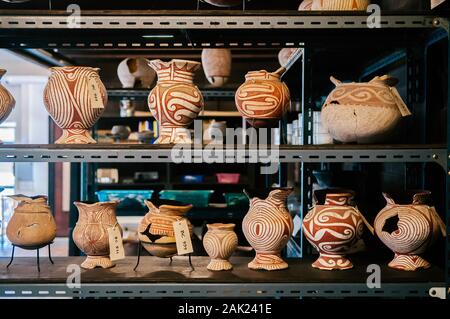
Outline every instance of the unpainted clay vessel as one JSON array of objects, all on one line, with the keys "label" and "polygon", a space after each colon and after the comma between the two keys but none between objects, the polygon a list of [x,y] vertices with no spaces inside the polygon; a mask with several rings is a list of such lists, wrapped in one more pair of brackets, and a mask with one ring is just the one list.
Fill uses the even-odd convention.
[{"label": "unpainted clay vessel", "polygon": [[120,63],[118,67],[117,72],[118,76],[123,88],[150,88],[154,81],[156,76],[155,72],[148,64],[148,60],[144,58],[127,58]]},{"label": "unpainted clay vessel", "polygon": [[372,143],[384,141],[389,137],[395,129],[402,118],[411,115],[411,114],[395,87],[398,81],[394,78],[385,75],[381,77],[376,77],[368,83],[342,83],[331,76],[331,81],[337,86],[329,95],[326,100],[321,113],[322,122],[332,137],[339,142],[348,143],[356,142],[359,143]]},{"label": "unpainted clay vessel", "polygon": [[91,269],[98,267],[105,268],[112,268],[114,265],[110,258],[109,236],[108,231],[109,228],[117,227],[122,231],[116,217],[116,209],[119,202],[99,202],[95,203],[85,202],[73,202],[79,212],[79,217],[73,232],[73,240],[78,248],[87,255],[86,259],[81,265],[82,268]]},{"label": "unpainted clay vessel", "polygon": [[[48,112],[58,126],[63,129],[63,135],[54,143],[59,144],[91,144],[96,143],[88,131],[95,123],[102,114],[107,103],[107,92],[105,87],[101,81],[98,73],[100,69],[88,67],[71,66],[69,67],[56,67],[50,68],[51,74],[44,91],[44,103]],[[92,92],[101,92],[98,97],[99,105],[93,105],[92,100]]]},{"label": "unpainted clay vessel", "polygon": [[234,230],[235,224],[219,224],[207,224],[208,230],[203,239],[203,245],[206,251],[211,258],[211,260],[207,267],[208,270],[217,271],[230,270],[233,268],[232,264],[228,260],[236,249],[238,245],[238,238]]},{"label": "unpainted clay vessel", "polygon": [[319,258],[311,266],[323,270],[344,270],[353,268],[353,263],[344,256],[353,252],[358,245],[362,245],[361,239],[364,229],[365,219],[356,207],[354,203],[354,192],[345,190],[319,190],[314,192],[314,206],[305,217],[303,221],[303,229],[305,237],[320,254]]},{"label": "unpainted clay vessel", "polygon": [[173,222],[183,219],[187,220],[190,235],[192,238],[193,232],[193,226],[185,216],[188,211],[194,206],[190,205],[186,205],[176,201],[164,200],[150,201],[146,200],[145,203],[148,207],[149,211],[140,222],[138,229],[138,233],[139,239],[142,245],[152,256],[156,256],[162,258],[169,258],[177,255],[177,249],[175,235],[173,226]]},{"label": "unpainted clay vessel", "polygon": [[203,49],[202,54],[202,64],[205,75],[208,81],[215,87],[220,87],[224,85],[228,80],[230,76],[231,72],[231,67],[232,57],[230,49],[222,48],[217,49]]},{"label": "unpainted clay vessel", "polygon": [[427,191],[410,191],[412,192],[399,193],[394,196],[384,193],[387,204],[376,217],[374,227],[377,235],[383,243],[395,253],[394,259],[389,263],[389,267],[396,269],[408,271],[414,271],[420,268],[427,268],[431,267],[430,263],[420,256],[427,251],[432,244],[441,236],[446,236],[446,228],[444,223],[434,208],[428,205],[430,199],[431,193]]},{"label": "unpainted clay vessel", "polygon": [[281,251],[286,246],[292,235],[293,229],[293,222],[290,214],[286,207],[286,201],[293,189],[291,188],[280,188],[271,190],[268,196],[265,196],[268,192],[262,192],[259,198],[250,192],[248,197],[253,197],[250,201],[250,208],[242,223],[242,229],[247,240],[256,252],[256,257],[247,265],[251,269],[257,270],[259,269],[271,271],[274,270],[280,270],[288,268],[288,264],[281,258]]},{"label": "unpainted clay vessel", "polygon": [[21,195],[16,195],[12,196],[7,196],[13,199],[18,203],[10,220],[7,225],[6,234],[9,241],[14,245],[21,247],[37,247],[52,243],[56,236],[56,224],[50,208],[47,203],[47,197],[43,196],[29,197]]},{"label": "unpainted clay vessel", "polygon": [[157,84],[152,90],[148,98],[148,104],[151,112],[159,124],[159,136],[154,144],[192,143],[191,135],[188,128],[204,107],[204,101],[200,90],[193,83],[194,73],[201,67],[199,62],[175,59],[169,62],[164,62],[160,60],[154,60],[150,61],[150,65],[156,72],[158,76],[158,80]]},{"label": "unpainted clay vessel", "polygon": [[271,73],[264,70],[250,72],[245,75],[246,81],[237,89],[235,97],[235,101],[237,109],[249,124],[257,128],[264,127],[270,127],[276,125],[278,121],[288,110],[290,103],[290,93],[288,88],[285,83],[281,82],[280,77],[286,70],[283,66],[276,71]]},{"label": "unpainted clay vessel", "polygon": [[[10,93],[4,86],[0,84],[0,124],[8,118],[15,106],[16,102],[14,98]],[[0,81],[6,72],[6,70],[2,69],[0,69]],[[2,143],[1,139],[0,141],[0,145]]]}]

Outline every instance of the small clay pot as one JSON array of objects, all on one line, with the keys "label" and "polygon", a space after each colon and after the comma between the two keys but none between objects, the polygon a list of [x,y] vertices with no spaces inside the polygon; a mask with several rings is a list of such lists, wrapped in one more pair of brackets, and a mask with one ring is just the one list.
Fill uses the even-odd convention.
[{"label": "small clay pot", "polygon": [[211,258],[211,260],[207,267],[208,270],[217,271],[230,270],[234,267],[228,260],[236,249],[238,245],[238,238],[234,230],[235,224],[207,224],[208,230],[203,239],[203,244],[206,251]]}]

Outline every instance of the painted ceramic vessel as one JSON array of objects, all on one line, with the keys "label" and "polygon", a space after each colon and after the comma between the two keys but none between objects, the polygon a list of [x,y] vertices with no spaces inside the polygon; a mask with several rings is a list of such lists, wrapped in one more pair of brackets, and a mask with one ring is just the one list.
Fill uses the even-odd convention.
[{"label": "painted ceramic vessel", "polygon": [[300,5],[299,10],[307,10],[340,11],[350,11],[352,10],[365,11],[370,3],[370,0],[304,0]]},{"label": "painted ceramic vessel", "polygon": [[411,114],[395,88],[398,81],[388,76],[376,77],[368,83],[342,83],[332,77],[331,80],[337,86],[328,96],[323,107],[321,116],[323,125],[327,128],[330,134],[335,140],[345,143],[370,143],[381,142],[390,136],[395,129],[402,118]]},{"label": "painted ceramic vessel", "polygon": [[200,68],[200,63],[194,61],[180,60],[175,59],[169,62],[164,62],[160,60],[154,60],[150,61],[150,65],[156,72],[158,76],[158,80],[157,84],[148,97],[148,104],[151,112],[159,124],[159,137],[154,144],[188,143],[192,143],[188,127],[204,107],[204,101],[201,92],[193,83],[194,72]]},{"label": "painted ceramic vessel", "polygon": [[211,258],[211,260],[207,267],[207,269],[214,271],[230,270],[234,267],[228,260],[236,249],[238,245],[238,238],[234,230],[235,224],[207,224],[208,230],[203,239],[203,244],[206,251]]},{"label": "painted ceramic vessel", "polygon": [[228,80],[230,76],[231,72],[231,67],[232,57],[230,49],[219,48],[221,49],[203,49],[202,54],[202,66],[206,77],[213,87],[220,87],[224,85]]},{"label": "painted ceramic vessel", "polygon": [[428,205],[431,193],[426,191],[411,192],[401,193],[391,196],[385,193],[383,194],[387,202],[386,207],[380,211],[375,220],[374,228],[377,235],[383,243],[395,253],[394,259],[389,263],[389,267],[401,270],[414,271],[420,268],[430,268],[430,263],[420,256],[434,243],[437,238],[446,235],[445,225],[433,207]]},{"label": "painted ceramic vessel", "polygon": [[185,205],[177,201],[163,200],[158,201],[145,201],[149,211],[140,222],[138,229],[139,239],[144,248],[152,255],[162,258],[168,258],[177,255],[177,250],[173,223],[181,219],[187,219],[190,235],[191,237],[193,233],[193,226],[185,216],[188,211],[192,208],[192,205]]},{"label": "painted ceramic vessel", "polygon": [[286,246],[292,235],[293,229],[293,222],[290,214],[286,207],[286,200],[292,191],[292,188],[279,188],[271,191],[266,198],[267,191],[257,195],[255,193],[249,192],[250,197],[254,197],[250,201],[250,208],[242,223],[242,229],[247,240],[256,251],[256,255],[253,261],[248,264],[248,267],[255,270],[260,269],[272,271],[273,270],[280,270],[288,268],[288,264],[281,258],[281,250]]},{"label": "painted ceramic vessel", "polygon": [[[59,144],[87,144],[96,143],[88,131],[95,123],[102,114],[107,103],[107,91],[100,79],[97,68],[72,66],[74,67],[58,67],[50,68],[51,74],[44,92],[44,103],[48,112],[58,126],[63,129],[63,135],[54,143]],[[93,102],[96,99],[97,103]]]},{"label": "painted ceramic vessel", "polygon": [[288,109],[290,102],[290,93],[288,87],[280,79],[281,74],[287,69],[283,67],[275,72],[271,73],[264,70],[258,71],[254,71],[247,73],[245,83],[240,86],[237,91],[235,97],[235,101],[237,109],[250,125],[257,127],[270,127],[276,125],[278,121]]},{"label": "painted ceramic vessel", "polygon": [[56,224],[50,208],[47,203],[47,197],[43,196],[32,197],[28,197],[21,195],[8,196],[13,199],[18,203],[11,218],[7,225],[6,232],[7,237],[13,245],[24,247],[38,247],[43,245],[52,243],[56,236]]},{"label": "painted ceramic vessel", "polygon": [[[15,106],[16,102],[14,98],[6,88],[0,84],[0,124],[5,120],[6,120],[11,113]],[[6,72],[6,70],[2,69],[0,69],[0,81]],[[0,143],[2,143],[1,140]]]},{"label": "painted ceramic vessel", "polygon": [[79,212],[79,217],[73,232],[73,239],[78,248],[86,254],[87,258],[81,265],[82,268],[91,269],[98,267],[105,268],[110,268],[115,265],[109,258],[110,252],[108,228],[117,227],[122,231],[116,217],[116,209],[119,202],[99,202],[95,203],[81,202],[73,202]]},{"label": "painted ceramic vessel", "polygon": [[147,59],[143,58],[127,58],[120,63],[117,70],[118,77],[121,83],[123,88],[150,88],[154,81],[156,76],[155,72],[149,65]]},{"label": "painted ceramic vessel", "polygon": [[314,192],[314,198],[315,204],[303,220],[303,229],[305,237],[320,254],[319,258],[311,266],[323,270],[344,270],[353,268],[351,261],[344,256],[351,253],[360,242],[364,228],[364,218],[354,204],[354,194],[352,191],[340,190],[320,190]]},{"label": "painted ceramic vessel", "polygon": [[202,0],[205,2],[211,4],[215,6],[222,7],[230,7],[240,5],[242,5],[243,1],[247,1],[245,0]]}]

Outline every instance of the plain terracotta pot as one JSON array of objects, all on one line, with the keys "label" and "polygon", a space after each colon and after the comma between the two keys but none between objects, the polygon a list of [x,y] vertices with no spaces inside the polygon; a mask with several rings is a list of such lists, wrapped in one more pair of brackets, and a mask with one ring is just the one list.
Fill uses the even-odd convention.
[{"label": "plain terracotta pot", "polygon": [[231,67],[232,57],[230,49],[224,49],[202,49],[202,64],[205,75],[208,81],[215,87],[220,87],[227,83],[231,73]]},{"label": "plain terracotta pot", "polygon": [[112,268],[114,265],[110,258],[109,236],[108,229],[114,227],[118,227],[122,233],[120,226],[117,222],[116,213],[118,202],[99,202],[95,203],[81,202],[73,202],[77,208],[79,213],[79,217],[73,232],[73,240],[78,248],[87,255],[86,259],[81,265],[82,268],[91,269],[98,267],[105,268]]},{"label": "plain terracotta pot", "polygon": [[24,247],[37,247],[52,243],[56,236],[56,224],[50,208],[47,203],[47,197],[43,196],[32,197],[28,197],[21,195],[8,196],[13,199],[18,203],[10,220],[7,225],[6,232],[7,237],[13,245]]},{"label": "plain terracotta pot", "polygon": [[[107,92],[105,87],[101,81],[98,73],[100,69],[88,67],[70,66],[72,67],[56,67],[50,68],[51,74],[44,91],[44,103],[48,112],[58,126],[63,129],[63,135],[54,143],[59,144],[87,144],[96,143],[88,131],[95,123],[102,114],[107,103]],[[92,85],[96,86],[101,96],[100,104],[103,108],[93,106],[90,96],[90,92],[92,92]]]},{"label": "plain terracotta pot", "polygon": [[[0,84],[0,124],[8,118],[15,106],[16,102],[14,98],[6,88]],[[6,70],[2,69],[0,69],[0,81],[6,72]],[[0,141],[0,145],[2,143],[1,139]]]},{"label": "plain terracotta pot", "polygon": [[148,60],[144,58],[127,58],[120,63],[117,70],[118,77],[121,83],[123,88],[150,88],[154,81],[156,76],[155,72],[148,64]]},{"label": "plain terracotta pot", "polygon": [[154,60],[150,61],[150,65],[156,72],[158,76],[158,80],[157,84],[150,93],[148,99],[148,104],[151,112],[159,124],[159,136],[155,143],[156,144],[193,143],[188,128],[204,107],[204,101],[200,90],[193,83],[194,73],[201,67],[199,62],[175,59],[169,62],[164,62],[160,60]]},{"label": "plain terracotta pot", "polygon": [[430,263],[420,256],[427,251],[430,246],[441,236],[446,236],[446,231],[445,224],[439,216],[434,208],[428,205],[431,193],[427,191],[412,191],[410,192],[396,194],[393,196],[385,193],[383,194],[387,202],[386,207],[382,209],[375,219],[375,231],[380,240],[395,253],[394,259],[389,263],[389,267],[396,269],[408,271],[414,271],[420,268],[430,268]]},{"label": "plain terracotta pot", "polygon": [[208,231],[203,238],[203,245],[206,251],[211,258],[211,260],[207,267],[207,269],[214,271],[230,270],[233,268],[232,264],[228,260],[236,249],[238,245],[238,238],[234,230],[235,224],[207,224]]}]

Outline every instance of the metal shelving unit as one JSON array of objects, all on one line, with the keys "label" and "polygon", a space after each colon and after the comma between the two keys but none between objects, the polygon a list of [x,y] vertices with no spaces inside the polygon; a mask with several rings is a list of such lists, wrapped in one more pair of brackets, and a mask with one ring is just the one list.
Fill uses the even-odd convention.
[{"label": "metal shelving unit", "polygon": [[[56,49],[60,48],[93,49],[198,48],[219,47],[242,48],[260,48],[305,47],[303,84],[309,83],[309,48],[340,46],[344,43],[350,48],[383,44],[386,48],[392,47],[418,45],[418,39],[448,38],[449,20],[429,13],[406,15],[386,12],[381,15],[380,28],[368,28],[368,16],[364,13],[345,13],[339,16],[331,13],[297,12],[243,12],[191,11],[187,12],[129,11],[84,11],[80,20],[73,20],[66,12],[44,11],[37,12],[5,11],[0,14],[0,47],[19,50],[34,48]],[[264,275],[264,281],[254,283],[246,282],[234,282],[220,276],[211,281],[161,284],[157,282],[140,283],[87,280],[80,289],[68,290],[65,284],[52,277],[22,282],[18,278],[0,281],[0,295],[5,296],[138,297],[187,296],[204,297],[216,296],[245,297],[356,297],[367,296],[390,297],[417,297],[450,295],[450,235],[446,243],[445,269],[432,278],[409,274],[400,280],[395,276],[383,284],[381,289],[367,288],[365,267],[359,269],[355,280],[337,273],[326,274],[329,279],[306,282],[292,277],[280,281],[278,276],[289,276],[292,272],[279,275]],[[202,147],[193,148],[185,159],[197,163],[204,163],[206,154],[233,161],[260,163],[342,163],[434,163],[446,170],[446,209],[447,225],[450,230],[450,129],[447,129],[447,145],[410,144],[406,145],[368,145],[281,146],[278,151],[269,147],[217,148],[211,153]],[[72,146],[48,145],[2,145],[0,149],[0,162],[66,162],[77,163],[100,162],[143,162],[148,163],[175,162],[177,153],[169,146],[120,146],[116,145]],[[408,56],[408,52],[399,52],[368,68],[365,76],[391,62]],[[305,86],[303,101],[303,114],[308,115],[312,107],[310,87]],[[294,261],[292,268],[304,274],[312,271],[303,265],[302,261]],[[313,133],[308,129],[312,116],[304,116],[305,137]],[[83,169],[78,166],[72,175],[81,185]],[[411,71],[421,56],[408,59]],[[422,104],[411,95],[411,101],[417,109]],[[118,96],[127,92],[118,91],[109,93]],[[72,196],[80,195],[78,190],[72,190]],[[237,267],[245,272],[247,267]],[[1,275],[5,279],[12,275]]]}]

